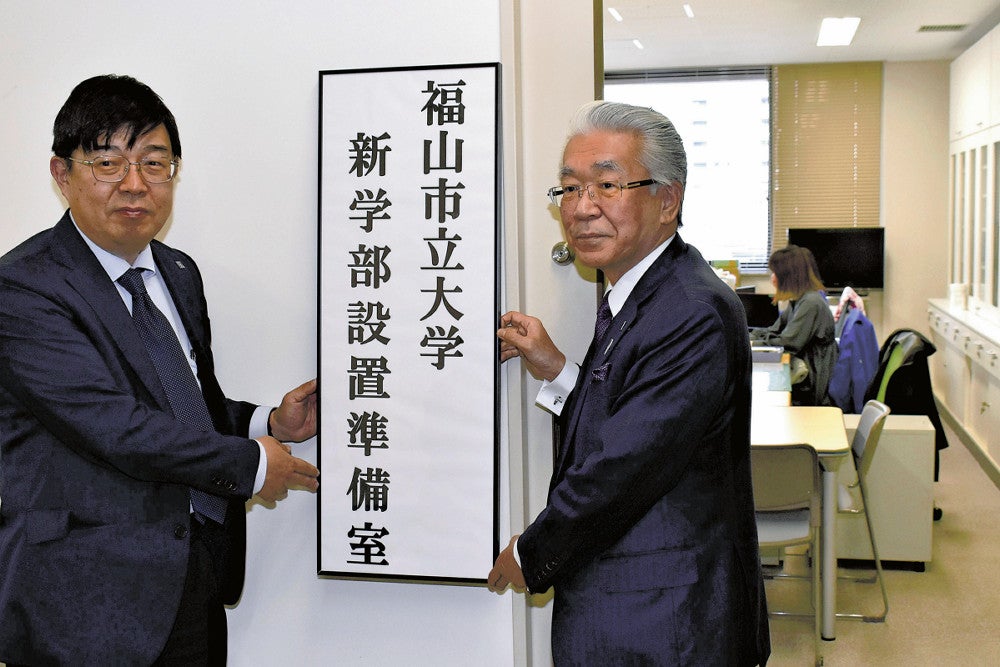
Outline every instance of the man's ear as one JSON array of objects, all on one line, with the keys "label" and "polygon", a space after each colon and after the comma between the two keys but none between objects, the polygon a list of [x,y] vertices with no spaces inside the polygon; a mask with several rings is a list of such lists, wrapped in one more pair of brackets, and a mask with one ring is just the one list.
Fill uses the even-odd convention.
[{"label": "man's ear", "polygon": [[50,173],[58,186],[65,196],[66,194],[65,190],[68,186],[70,165],[69,167],[66,159],[56,156],[50,157]]},{"label": "man's ear", "polygon": [[64,183],[68,178],[69,165],[65,159],[57,156],[52,156],[50,159],[50,172],[53,178],[59,183]]},{"label": "man's ear", "polygon": [[664,223],[676,222],[680,209],[683,198],[683,194],[684,186],[675,180],[667,184],[660,184],[659,189],[664,191],[664,195],[661,200],[661,221]]}]

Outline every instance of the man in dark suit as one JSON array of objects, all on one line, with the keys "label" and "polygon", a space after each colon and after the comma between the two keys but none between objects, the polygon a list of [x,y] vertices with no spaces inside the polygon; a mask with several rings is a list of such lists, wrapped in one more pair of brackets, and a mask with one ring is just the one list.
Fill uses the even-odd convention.
[{"label": "man in dark suit", "polygon": [[559,208],[568,241],[582,264],[602,270],[610,286],[606,301],[610,325],[599,325],[582,365],[568,364],[537,319],[513,311],[500,318],[501,360],[521,357],[533,375],[545,380],[537,402],[558,414],[560,442],[546,507],[500,554],[488,578],[490,589],[501,593],[508,585],[538,593],[555,586],[551,651],[557,665],[752,665],[766,663],[770,646],[754,516],[749,457],[751,365],[745,317],[738,299],[695,249],[677,235],[687,168],[683,144],[669,120],[652,110],[601,101],[584,107],[573,122],[560,171],[561,184],[549,193]]},{"label": "man in dark suit", "polygon": [[[317,470],[282,443],[310,438],[316,430],[316,381],[290,391],[275,410],[226,398],[215,376],[208,314],[200,273],[192,258],[153,239],[170,216],[180,142],[174,117],[153,90],[129,77],[99,76],[77,85],[56,118],[50,171],[70,208],[56,226],[31,237],[0,260],[0,661],[23,664],[224,664],[226,652],[225,604],[236,603],[242,591],[245,555],[245,501],[256,493],[269,502],[285,497],[289,488],[317,489]],[[149,342],[142,322],[163,322],[161,343]],[[174,372],[166,372],[160,349],[170,349]],[[183,401],[177,398],[176,382],[192,388]],[[142,287],[118,279],[131,269]],[[181,404],[198,415],[189,419]]]}]

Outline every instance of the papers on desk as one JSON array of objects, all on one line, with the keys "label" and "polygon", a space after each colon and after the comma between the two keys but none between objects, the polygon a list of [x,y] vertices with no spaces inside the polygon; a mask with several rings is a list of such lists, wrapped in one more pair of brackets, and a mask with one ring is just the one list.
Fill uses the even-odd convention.
[{"label": "papers on desk", "polygon": [[781,347],[770,346],[752,347],[752,401],[755,406],[763,405],[790,406],[790,392],[791,388],[788,356]]},{"label": "papers on desk", "polygon": [[[759,392],[778,391],[790,391],[786,380],[782,377],[783,373],[782,364],[755,364],[752,373],[752,388],[755,393]],[[773,368],[766,368],[763,366],[773,366]]]}]

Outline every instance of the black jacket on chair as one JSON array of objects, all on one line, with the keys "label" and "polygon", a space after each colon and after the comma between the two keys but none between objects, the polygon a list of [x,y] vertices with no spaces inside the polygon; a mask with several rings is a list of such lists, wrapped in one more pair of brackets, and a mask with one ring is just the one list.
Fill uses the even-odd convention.
[{"label": "black jacket on chair", "polygon": [[[865,400],[876,399],[888,405],[894,414],[925,415],[931,421],[936,433],[935,469],[934,480],[938,480],[939,464],[938,452],[949,446],[933,395],[927,358],[936,352],[936,348],[931,341],[917,331],[910,329],[899,329],[890,334],[880,349],[878,369],[865,394]],[[897,347],[901,347],[902,357],[900,365],[890,374],[883,397],[879,395],[892,352]]]}]

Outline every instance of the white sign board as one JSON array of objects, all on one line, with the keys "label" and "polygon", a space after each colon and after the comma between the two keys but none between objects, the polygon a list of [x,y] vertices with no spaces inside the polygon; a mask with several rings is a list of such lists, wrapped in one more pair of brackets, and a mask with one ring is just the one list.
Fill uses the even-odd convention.
[{"label": "white sign board", "polygon": [[499,64],[320,72],[319,239],[319,333],[320,413],[319,574],[339,577],[483,582],[497,552],[497,369],[499,178]]}]

